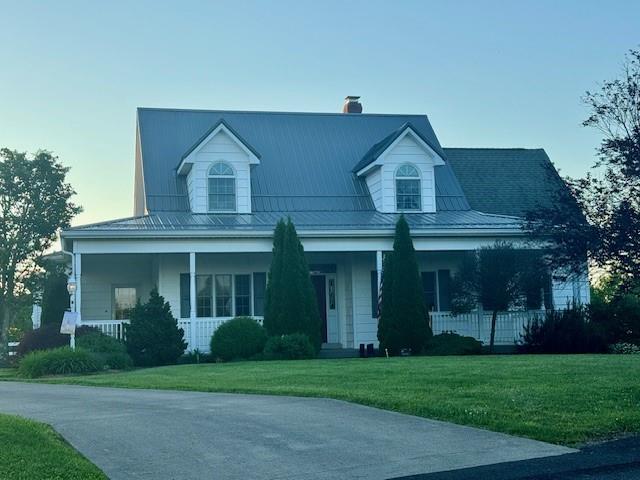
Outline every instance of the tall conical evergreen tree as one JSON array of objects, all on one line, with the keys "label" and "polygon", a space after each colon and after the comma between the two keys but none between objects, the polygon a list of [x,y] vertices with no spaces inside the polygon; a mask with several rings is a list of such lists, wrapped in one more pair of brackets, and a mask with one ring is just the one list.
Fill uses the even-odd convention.
[{"label": "tall conical evergreen tree", "polygon": [[428,315],[424,302],[421,282],[416,255],[411,238],[409,227],[403,215],[396,224],[393,252],[386,254],[383,271],[383,283],[381,316],[378,327],[378,337],[382,349],[388,349],[390,353],[397,354],[402,348],[409,348],[415,354],[422,350],[426,342],[432,335],[428,320]]},{"label": "tall conical evergreen tree", "polygon": [[281,335],[283,330],[282,323],[282,308],[284,291],[283,288],[283,274],[284,244],[286,232],[286,223],[281,218],[278,222],[274,231],[272,258],[265,295],[265,311],[263,324],[269,335]]},{"label": "tall conical evergreen tree", "polygon": [[303,247],[293,224],[289,218],[287,223],[279,222],[274,233],[274,245],[272,265],[269,275],[270,282],[267,287],[267,307],[265,313],[264,325],[270,335],[278,335],[296,333],[302,333],[308,335],[313,345],[319,350],[321,343],[321,321]]}]

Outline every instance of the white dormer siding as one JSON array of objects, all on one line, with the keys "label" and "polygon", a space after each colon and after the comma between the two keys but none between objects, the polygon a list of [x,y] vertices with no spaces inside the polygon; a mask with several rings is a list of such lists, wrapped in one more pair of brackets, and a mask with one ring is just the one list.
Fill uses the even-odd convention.
[{"label": "white dormer siding", "polygon": [[[436,212],[434,165],[443,165],[442,159],[422,142],[409,128],[405,133],[401,136],[370,165],[358,173],[365,177],[374,205],[378,211],[386,213],[404,212],[408,213],[417,212]],[[397,208],[396,175],[398,168],[406,164],[414,167],[419,171],[420,189],[420,210],[403,210]]]},{"label": "white dormer siding", "polygon": [[[195,213],[251,213],[251,192],[250,175],[251,165],[259,162],[256,156],[243,145],[224,125],[220,125],[191,152],[184,160],[179,169],[179,173],[186,172],[186,181],[191,211]],[[227,164],[233,171],[233,177],[235,181],[235,209],[231,210],[219,211],[210,210],[209,199],[209,174],[211,167],[220,162]]]}]

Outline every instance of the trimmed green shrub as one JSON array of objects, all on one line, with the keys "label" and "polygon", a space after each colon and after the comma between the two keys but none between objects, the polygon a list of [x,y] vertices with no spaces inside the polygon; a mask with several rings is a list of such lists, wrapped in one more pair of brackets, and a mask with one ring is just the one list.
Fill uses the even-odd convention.
[{"label": "trimmed green shrub", "polygon": [[402,214],[396,224],[393,251],[386,254],[384,260],[381,313],[378,328],[377,336],[380,342],[380,351],[388,350],[392,354],[398,354],[404,349],[410,349],[414,354],[418,354],[432,335],[428,314],[424,301],[422,287],[417,260],[408,224]]},{"label": "trimmed green shrub", "polygon": [[523,343],[521,350],[528,353],[602,353],[608,351],[605,339],[595,324],[589,321],[588,310],[582,305],[573,305],[564,310],[548,311],[543,321],[536,319],[530,324],[525,326],[525,332],[523,336]]},{"label": "trimmed green shrub", "polygon": [[424,352],[427,355],[478,355],[482,353],[482,343],[474,338],[467,336],[462,336],[452,332],[444,332],[434,336],[427,342]]},{"label": "trimmed green shrub", "polygon": [[150,295],[149,301],[145,304],[137,303],[130,313],[130,323],[126,328],[126,343],[127,350],[135,365],[142,366],[153,366],[175,364],[185,351],[187,344],[184,340],[184,330],[178,327],[176,319],[172,315],[169,304],[154,288]]},{"label": "trimmed green shrub", "polygon": [[79,336],[76,342],[77,347],[83,348],[97,355],[103,361],[105,368],[118,370],[130,368],[133,364],[131,357],[127,353],[124,343],[97,330],[87,334]]},{"label": "trimmed green shrub", "polygon": [[267,337],[265,329],[255,320],[249,317],[237,317],[224,323],[217,328],[211,339],[211,354],[212,358],[227,361],[239,359],[248,359],[261,352],[264,348]]},{"label": "trimmed green shrub", "polygon": [[627,355],[629,354],[640,355],[640,346],[634,344],[628,343],[617,343],[609,346],[609,352],[613,354],[622,354]]},{"label": "trimmed green shrub", "polygon": [[290,335],[275,336],[268,339],[264,348],[264,360],[286,360],[309,359],[314,358],[316,354],[315,350],[308,337],[303,334],[288,334]]},{"label": "trimmed green shrub", "polygon": [[76,374],[96,372],[103,369],[104,365],[98,356],[86,350],[80,348],[73,351],[70,347],[61,347],[56,349],[41,351],[35,351],[28,354],[19,362],[18,373],[22,376],[29,378],[35,378],[47,375],[53,375]]}]

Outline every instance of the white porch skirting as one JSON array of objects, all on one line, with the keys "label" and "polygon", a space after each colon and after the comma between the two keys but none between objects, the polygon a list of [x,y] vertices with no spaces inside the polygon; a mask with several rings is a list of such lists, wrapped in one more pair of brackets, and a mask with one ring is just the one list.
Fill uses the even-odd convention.
[{"label": "white porch skirting", "polygon": [[[488,345],[490,340],[491,318],[491,312],[485,311],[476,311],[464,314],[454,315],[450,312],[431,312],[430,317],[434,334],[451,331],[461,335],[473,337]],[[512,345],[521,342],[524,331],[524,327],[537,318],[544,318],[545,310],[535,310],[531,311],[519,311],[499,313],[496,322],[495,345]],[[187,350],[197,349],[202,352],[209,352],[211,336],[222,323],[228,321],[231,317],[221,318],[197,318],[194,323],[195,333],[195,345],[191,346],[192,332],[192,323],[190,319],[178,319],[178,326],[184,330],[184,339],[189,344]],[[101,321],[83,321],[83,325],[97,328],[104,333],[119,339],[124,339],[125,331],[122,325],[130,322],[126,320],[103,320]],[[256,318],[257,322],[262,323],[262,318]]]},{"label": "white porch skirting", "polygon": [[[454,315],[450,312],[430,312],[433,334],[439,334],[446,331],[451,331],[460,335],[473,337],[481,341],[485,345],[489,345],[490,340],[492,312],[477,310],[469,313]],[[544,319],[545,310],[532,310],[528,311],[517,311],[498,313],[496,320],[495,345],[513,345],[521,342],[524,331],[524,327],[537,318]]]}]

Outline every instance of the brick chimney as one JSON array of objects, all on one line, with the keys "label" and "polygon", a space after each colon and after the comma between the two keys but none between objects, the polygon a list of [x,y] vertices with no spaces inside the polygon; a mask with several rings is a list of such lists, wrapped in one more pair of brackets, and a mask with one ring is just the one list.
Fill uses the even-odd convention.
[{"label": "brick chimney", "polygon": [[362,113],[362,104],[358,101],[360,97],[358,96],[347,96],[344,103],[343,108],[343,113]]}]

